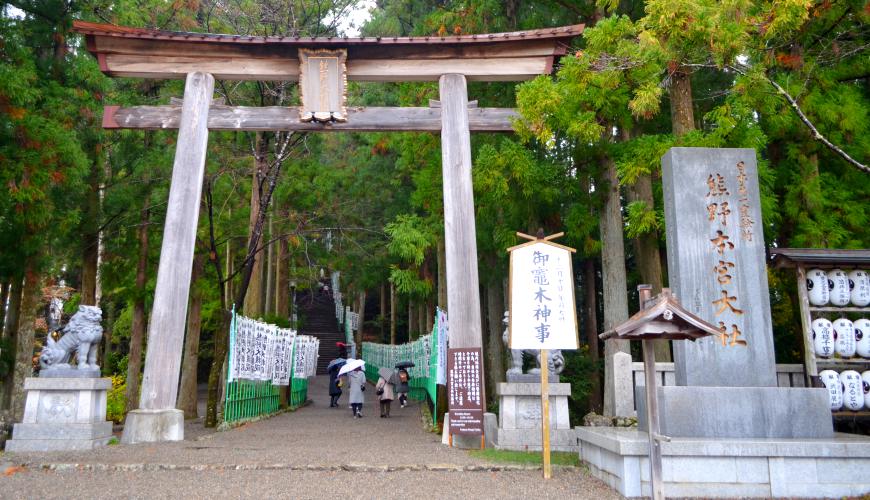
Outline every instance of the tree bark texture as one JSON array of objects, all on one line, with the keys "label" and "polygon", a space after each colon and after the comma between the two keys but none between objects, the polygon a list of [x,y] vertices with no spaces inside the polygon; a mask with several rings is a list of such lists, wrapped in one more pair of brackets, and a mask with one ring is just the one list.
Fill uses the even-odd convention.
[{"label": "tree bark texture", "polygon": [[602,399],[600,362],[597,309],[597,285],[595,261],[591,259],[584,260],[583,274],[584,298],[585,334],[587,344],[589,348],[590,359],[594,369],[591,382],[591,392],[589,399],[590,410],[600,414],[602,410]]},{"label": "tree bark texture", "polygon": [[201,314],[203,301],[202,284],[198,282],[204,274],[204,257],[200,255],[195,255],[192,267],[191,282],[191,290],[188,311],[187,324],[182,365],[182,369],[177,408],[184,412],[185,419],[193,419],[198,417],[197,402],[197,374],[199,347],[201,330]]},{"label": "tree bark texture", "polygon": [[142,363],[143,342],[147,325],[145,307],[145,298],[143,293],[147,280],[148,249],[149,243],[148,227],[150,222],[150,196],[146,195],[140,217],[140,224],[138,230],[139,249],[136,276],[136,285],[137,295],[134,301],[133,308],[131,331],[129,346],[125,396],[126,396],[126,410],[130,411],[136,408],[139,398],[140,378]]},{"label": "tree bark texture", "polygon": [[[268,141],[262,132],[257,132],[255,143],[255,159],[250,207],[249,228],[249,242],[256,238],[254,245],[256,248],[263,239],[261,234],[255,234],[258,219],[261,210],[266,209],[260,205],[263,186],[263,180],[268,169],[267,158]],[[252,270],[245,297],[243,310],[245,315],[255,318],[263,315],[264,309],[263,292],[262,288],[263,260],[265,252],[258,252],[252,256]]]},{"label": "tree bark texture", "polygon": [[502,338],[504,327],[502,323],[504,313],[503,302],[503,291],[500,280],[495,280],[486,286],[486,295],[488,326],[486,353],[487,366],[485,371],[488,375],[487,396],[490,403],[497,402],[496,388],[498,383],[505,381],[505,348]]},{"label": "tree bark texture", "polygon": [[276,310],[274,305],[275,289],[276,251],[274,244],[271,240],[273,233],[273,216],[270,211],[268,218],[268,234],[263,241],[270,241],[266,249],[266,257],[267,257],[265,269],[266,278],[265,283],[265,295],[264,314],[273,314]]},{"label": "tree bark texture", "polygon": [[443,232],[437,243],[437,278],[438,306],[443,310],[447,311],[447,285],[446,262],[446,249]]},{"label": "tree bark texture", "polygon": [[10,282],[6,281],[0,284],[0,339],[4,339],[7,335],[4,328],[5,324],[6,307],[9,297],[11,287]]},{"label": "tree bark texture", "polygon": [[[21,308],[23,280],[20,276],[12,278],[9,288],[9,302],[7,311],[4,322],[4,338],[9,338],[14,349],[17,341],[19,322]],[[0,393],[0,409],[6,409],[11,407],[11,396],[13,388],[13,376],[7,376],[0,384],[2,387],[2,393]]]},{"label": "tree bark texture", "polygon": [[[627,279],[626,277],[623,223],[619,185],[615,164],[611,158],[605,158],[604,188],[606,189],[606,199],[601,216],[600,225],[602,248],[602,280],[603,292],[604,330],[608,330],[628,319]],[[605,376],[605,390],[604,415],[613,415],[615,402],[614,385],[614,374],[606,369]],[[630,353],[628,340],[607,340],[605,344],[605,359],[608,360],[618,352]]]},{"label": "tree bark texture", "polygon": [[672,130],[675,136],[679,136],[683,135],[691,131],[695,130],[692,95],[692,88],[690,74],[684,68],[680,68],[671,75],[671,83],[669,87],[670,104],[672,120]]},{"label": "tree bark texture", "polygon": [[95,163],[91,168],[85,207],[87,226],[83,227],[81,240],[82,251],[81,305],[97,305],[97,279],[99,256],[99,231],[98,227],[100,222],[100,169]]},{"label": "tree bark texture", "polygon": [[11,395],[11,409],[15,421],[20,422],[24,414],[25,395],[23,386],[25,378],[32,376],[32,364],[34,352],[35,326],[37,315],[37,310],[40,306],[41,288],[41,279],[36,264],[36,257],[29,257],[25,265],[25,272],[21,303],[20,318],[16,337],[15,352],[15,362]]},{"label": "tree bark texture", "polygon": [[380,286],[380,316],[379,320],[380,332],[380,338],[383,343],[385,341],[386,333],[386,324],[387,320],[386,316],[387,312],[387,304],[386,285],[382,283]]},{"label": "tree bark texture", "polygon": [[289,318],[291,314],[289,290],[290,275],[289,256],[289,242],[287,237],[282,237],[279,241],[278,245],[277,268],[277,281],[275,294],[276,300],[275,307],[275,311],[279,316]]},{"label": "tree bark texture", "polygon": [[408,341],[412,341],[416,338],[415,333],[417,333],[417,329],[416,320],[417,316],[415,312],[413,303],[410,297],[408,297],[407,305],[408,321]]},{"label": "tree bark texture", "polygon": [[[652,285],[652,296],[661,292],[663,285],[662,261],[660,253],[658,231],[652,230],[633,239],[633,243],[638,269],[640,273],[642,283]],[[645,204],[648,210],[654,210],[655,205],[651,175],[646,174],[638,177],[635,184],[627,187],[626,193],[628,203],[641,202]],[[666,340],[655,340],[654,344],[655,348],[655,358],[657,362],[672,362],[670,342]]]},{"label": "tree bark texture", "polygon": [[218,423],[218,409],[221,397],[221,392],[223,385],[221,383],[222,377],[225,372],[224,366],[228,351],[229,330],[232,318],[232,312],[223,308],[221,323],[215,332],[213,340],[214,344],[214,354],[212,363],[209,374],[205,423],[205,427],[215,428]]},{"label": "tree bark texture", "polygon": [[396,342],[396,328],[397,310],[395,286],[391,281],[390,286],[390,344],[395,346]]}]

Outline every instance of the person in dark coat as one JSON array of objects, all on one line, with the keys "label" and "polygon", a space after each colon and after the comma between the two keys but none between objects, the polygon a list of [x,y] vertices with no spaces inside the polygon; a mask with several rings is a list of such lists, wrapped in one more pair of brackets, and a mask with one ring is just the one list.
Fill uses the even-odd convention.
[{"label": "person in dark coat", "polygon": [[405,369],[399,369],[395,378],[396,381],[394,386],[395,392],[398,396],[401,407],[402,408],[406,407],[409,389],[409,384],[408,384],[410,377],[408,373]]},{"label": "person in dark coat", "polygon": [[342,394],[342,390],[339,386],[339,378],[338,373],[341,367],[341,363],[333,366],[328,370],[329,378],[329,394],[331,398],[330,407],[338,407],[338,400]]}]

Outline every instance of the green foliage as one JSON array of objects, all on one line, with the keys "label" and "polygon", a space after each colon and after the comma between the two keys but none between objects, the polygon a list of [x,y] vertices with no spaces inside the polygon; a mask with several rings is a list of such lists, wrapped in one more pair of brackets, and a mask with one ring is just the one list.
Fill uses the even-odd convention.
[{"label": "green foliage", "polygon": [[126,389],[126,384],[122,375],[112,376],[112,388],[108,391],[107,399],[106,418],[117,424],[123,423],[126,413],[126,399],[125,395]]}]

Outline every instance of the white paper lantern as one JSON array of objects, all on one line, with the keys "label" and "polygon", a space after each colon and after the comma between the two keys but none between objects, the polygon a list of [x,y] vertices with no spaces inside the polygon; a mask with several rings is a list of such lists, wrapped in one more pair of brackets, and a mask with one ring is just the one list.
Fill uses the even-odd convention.
[{"label": "white paper lantern", "polygon": [[856,340],[852,321],[845,318],[838,318],[833,323],[835,343],[835,350],[837,354],[844,358],[850,358],[854,356],[856,352]]},{"label": "white paper lantern", "polygon": [[857,371],[847,370],[840,373],[840,378],[843,388],[843,404],[846,409],[854,411],[858,411],[864,407],[864,397],[862,376]]},{"label": "white paper lantern", "polygon": [[853,324],[853,328],[855,333],[856,343],[856,351],[857,355],[866,358],[870,358],[870,321],[866,318],[857,319]]},{"label": "white paper lantern", "polygon": [[851,293],[851,301],[854,306],[863,307],[870,305],[870,274],[865,270],[854,270],[847,274],[852,286]]},{"label": "white paper lantern", "polygon": [[828,278],[826,272],[820,269],[813,269],[808,272],[806,283],[810,305],[817,306],[824,306],[828,304],[830,295]]},{"label": "white paper lantern", "polygon": [[835,343],[833,327],[832,323],[828,320],[824,318],[818,318],[812,322],[812,333],[814,350],[817,356],[827,358],[833,356],[835,349]]},{"label": "white paper lantern", "polygon": [[843,406],[843,387],[838,374],[832,370],[825,370],[819,373],[820,380],[828,391],[829,396],[830,410],[835,411],[840,410]]},{"label": "white paper lantern", "polygon": [[864,399],[865,405],[870,410],[870,370],[862,372],[862,383],[864,395]]},{"label": "white paper lantern", "polygon": [[848,276],[842,269],[833,269],[827,273],[830,289],[830,303],[835,306],[844,306],[848,305],[851,299],[851,290]]}]

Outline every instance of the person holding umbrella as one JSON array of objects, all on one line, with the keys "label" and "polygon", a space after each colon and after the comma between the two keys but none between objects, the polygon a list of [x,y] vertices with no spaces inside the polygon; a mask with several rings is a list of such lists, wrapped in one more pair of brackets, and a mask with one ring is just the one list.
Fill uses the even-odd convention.
[{"label": "person holding umbrella", "polygon": [[394,375],[393,370],[385,367],[379,368],[379,378],[376,385],[376,393],[379,399],[380,405],[380,418],[390,418],[390,405],[395,396],[394,392],[394,388],[391,380]]},{"label": "person holding umbrella", "polygon": [[339,378],[338,373],[341,367],[343,367],[346,363],[346,359],[342,358],[337,358],[329,362],[327,367],[327,371],[329,375],[329,394],[331,398],[330,407],[338,407],[338,401],[342,393],[342,391],[339,385]]},{"label": "person holding umbrella", "polygon": [[364,402],[364,393],[366,380],[363,370],[365,362],[358,359],[350,359],[341,368],[338,374],[339,376],[347,374],[349,393],[349,400],[352,410],[352,414],[354,418],[362,418],[361,410]]},{"label": "person holding umbrella", "polygon": [[394,375],[394,384],[395,392],[399,394],[399,400],[402,408],[406,407],[409,388],[409,381],[410,377],[407,369],[416,366],[412,361],[401,361],[395,365],[397,371]]}]

